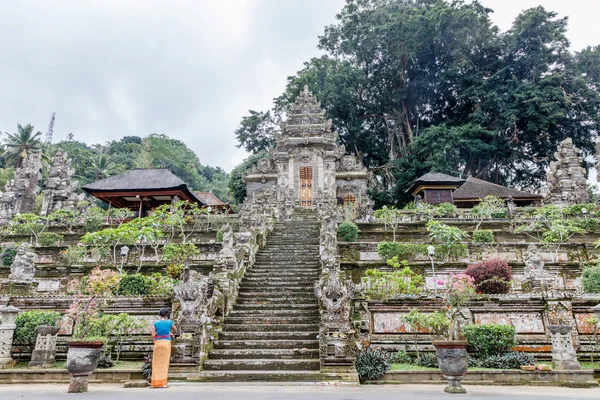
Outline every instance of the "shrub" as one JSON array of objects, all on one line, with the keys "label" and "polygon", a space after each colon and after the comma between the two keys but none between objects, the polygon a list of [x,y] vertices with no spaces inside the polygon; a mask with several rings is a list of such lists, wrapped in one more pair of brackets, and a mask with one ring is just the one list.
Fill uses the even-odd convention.
[{"label": "shrub", "polygon": [[83,246],[78,246],[68,246],[65,250],[61,251],[61,257],[65,263],[70,266],[82,263],[85,258],[87,252],[87,248]]},{"label": "shrub", "polygon": [[481,199],[480,203],[472,208],[471,214],[480,218],[506,218],[508,211],[504,200],[494,196],[487,196],[483,199]]},{"label": "shrub", "polygon": [[150,294],[152,287],[153,283],[151,278],[141,274],[123,274],[121,278],[117,293],[117,294],[122,295],[146,295]]},{"label": "shrub", "polygon": [[44,325],[56,326],[62,316],[57,312],[51,311],[35,311],[26,311],[19,314],[15,320],[16,327],[14,335],[14,340],[16,344],[23,346],[26,351],[31,351],[35,345],[37,334],[37,326]]},{"label": "shrub", "polygon": [[390,363],[393,364],[411,364],[413,361],[413,357],[409,354],[403,349],[402,349],[397,352],[391,355],[390,358]]},{"label": "shrub", "polygon": [[597,218],[580,218],[575,220],[571,223],[577,227],[583,229],[588,232],[593,232],[597,231],[600,226],[600,220]]},{"label": "shrub", "polygon": [[0,253],[0,258],[3,266],[8,266],[12,265],[12,263],[17,252],[17,247],[11,245],[11,246],[4,248],[1,254]]},{"label": "shrub", "polygon": [[462,327],[462,332],[469,345],[470,350],[476,353],[479,359],[493,355],[497,355],[508,352],[517,344],[515,337],[515,329],[512,325],[494,324],[475,324]]},{"label": "shrub", "polygon": [[439,368],[438,361],[436,353],[422,353],[417,357],[416,357],[413,363],[420,366],[424,367],[433,368]]},{"label": "shrub", "polygon": [[152,355],[148,355],[144,357],[144,362],[141,368],[141,371],[144,378],[145,379],[149,382],[151,380],[152,372]]},{"label": "shrub", "polygon": [[357,225],[350,221],[346,220],[338,226],[338,236],[345,242],[354,242],[357,240],[359,231]]},{"label": "shrub", "polygon": [[171,243],[163,247],[163,257],[165,261],[170,262],[176,262],[185,264],[189,262],[192,258],[200,253],[200,252],[196,245],[192,243],[188,243],[176,244]]},{"label": "shrub", "polygon": [[180,278],[184,268],[184,265],[180,263],[173,263],[175,264],[171,264],[166,267],[166,271],[167,275],[171,277],[171,278],[178,279]]},{"label": "shrub", "polygon": [[38,244],[42,246],[56,246],[60,242],[63,240],[64,236],[53,232],[42,232],[39,236],[38,240]]},{"label": "shrub", "polygon": [[473,242],[478,243],[489,243],[494,242],[494,236],[493,231],[489,230],[478,230],[473,233]]},{"label": "shrub", "polygon": [[414,259],[417,254],[427,254],[427,245],[425,244],[406,243],[396,242],[379,242],[378,245],[378,253],[383,260],[387,261],[397,256],[400,259],[405,259],[410,260]]},{"label": "shrub", "polygon": [[486,294],[499,294],[508,293],[510,290],[510,281],[512,278],[512,270],[506,261],[499,259],[492,259],[470,265],[465,271],[465,273],[473,278],[478,292]]},{"label": "shrub", "polygon": [[387,300],[395,296],[403,294],[416,294],[420,292],[424,281],[422,276],[415,273],[408,267],[408,263],[404,260],[401,264],[396,257],[387,262],[394,270],[393,272],[381,271],[378,269],[368,269],[362,279],[362,283],[365,290],[365,294],[368,299]]},{"label": "shrub", "polygon": [[582,275],[582,285],[585,293],[600,293],[600,265],[595,265],[597,266],[592,266],[584,268]]},{"label": "shrub", "polygon": [[456,215],[458,213],[457,208],[455,205],[448,203],[442,203],[438,205],[437,205],[435,209],[436,214],[439,216],[451,217]]},{"label": "shrub", "polygon": [[176,283],[176,280],[168,276],[163,275],[159,273],[153,273],[150,278],[151,282],[151,288],[149,294],[158,296],[169,297],[173,294],[173,289]]},{"label": "shrub", "polygon": [[358,374],[362,379],[375,380],[380,379],[388,371],[390,364],[390,355],[385,351],[369,347],[358,352],[355,365]]},{"label": "shrub", "polygon": [[220,230],[219,229],[216,233],[216,242],[223,242],[223,232]]},{"label": "shrub", "polygon": [[534,365],[537,361],[533,355],[521,352],[508,352],[503,354],[495,354],[484,357],[485,358],[476,359],[474,363],[477,367],[499,369],[519,369],[523,365]]}]

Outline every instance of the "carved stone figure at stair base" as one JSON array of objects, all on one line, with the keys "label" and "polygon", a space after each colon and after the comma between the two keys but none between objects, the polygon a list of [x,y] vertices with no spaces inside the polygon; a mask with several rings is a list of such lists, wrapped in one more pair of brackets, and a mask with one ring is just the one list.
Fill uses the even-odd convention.
[{"label": "carved stone figure at stair base", "polygon": [[10,268],[11,272],[8,279],[15,282],[28,282],[32,281],[35,275],[35,268],[34,264],[36,259],[36,254],[30,251],[29,244],[23,243],[18,247],[17,252]]}]

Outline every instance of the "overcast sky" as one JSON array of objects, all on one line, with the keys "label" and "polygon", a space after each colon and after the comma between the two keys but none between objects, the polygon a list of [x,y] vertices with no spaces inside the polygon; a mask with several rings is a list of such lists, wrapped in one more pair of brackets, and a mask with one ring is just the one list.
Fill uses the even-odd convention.
[{"label": "overcast sky", "polygon": [[[324,26],[335,22],[335,14],[341,10],[344,0],[90,0],[2,0],[0,4],[0,89],[0,131],[15,132],[17,123],[30,123],[45,133],[53,110],[57,112],[53,141],[61,141],[72,131],[76,139],[90,144],[101,143],[128,135],[146,136],[151,133],[163,133],[182,140],[196,153],[203,164],[219,166],[229,171],[245,157],[245,152],[235,147],[234,131],[240,119],[249,109],[266,110],[285,87],[286,77],[301,69],[302,63],[320,54],[315,46]],[[600,43],[597,19],[600,14],[600,0],[480,0],[483,4],[496,10],[491,19],[505,31],[520,11],[540,4],[570,18],[568,36],[575,50]]]}]

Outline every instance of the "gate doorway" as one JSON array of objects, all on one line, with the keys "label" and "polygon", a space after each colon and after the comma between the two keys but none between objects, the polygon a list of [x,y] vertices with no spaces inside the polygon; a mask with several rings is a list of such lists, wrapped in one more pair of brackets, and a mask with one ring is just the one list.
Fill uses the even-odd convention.
[{"label": "gate doorway", "polygon": [[300,206],[305,207],[312,206],[312,189],[313,173],[311,165],[304,167],[300,167]]}]

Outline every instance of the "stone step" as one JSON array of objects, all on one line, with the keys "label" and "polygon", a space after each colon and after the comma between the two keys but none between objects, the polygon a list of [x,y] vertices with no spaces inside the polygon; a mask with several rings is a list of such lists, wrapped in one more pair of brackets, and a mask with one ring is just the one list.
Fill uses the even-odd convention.
[{"label": "stone step", "polygon": [[256,304],[265,305],[272,305],[276,306],[280,305],[297,304],[318,304],[315,296],[311,297],[307,297],[293,298],[284,297],[274,298],[252,298],[246,297],[238,298],[237,304],[241,306]]},{"label": "stone step", "polygon": [[219,340],[291,340],[316,340],[319,332],[297,332],[275,331],[262,331],[258,332],[254,331],[250,332],[231,332],[223,331],[219,333]]},{"label": "stone step", "polygon": [[290,303],[286,304],[272,303],[261,303],[253,302],[238,304],[236,304],[235,308],[241,311],[242,310],[255,309],[253,310],[262,309],[272,309],[293,311],[294,310],[309,310],[318,309],[318,304],[315,297],[315,302],[303,304],[304,303]]},{"label": "stone step", "polygon": [[269,316],[263,317],[225,317],[225,325],[242,324],[317,324],[320,322],[320,318],[317,316],[313,317],[309,316],[281,316],[277,317]]},{"label": "stone step", "polygon": [[253,281],[255,282],[245,282],[243,286],[245,288],[250,288],[267,289],[271,288],[276,289],[284,289],[290,287],[297,288],[301,288],[305,290],[312,290],[313,286],[312,280],[303,284],[300,282],[272,282],[267,281],[263,283],[264,282],[259,282]]},{"label": "stone step", "polygon": [[256,269],[251,270],[246,272],[244,276],[249,278],[260,277],[272,277],[275,273],[279,276],[300,277],[311,277],[316,276],[317,278],[320,274],[319,270],[316,267],[312,270],[297,270],[291,271],[285,268],[281,268],[280,270],[272,271]]},{"label": "stone step", "polygon": [[238,309],[235,306],[229,315],[233,317],[255,317],[259,318],[273,316],[278,316],[293,317],[300,316],[305,317],[307,316],[318,317],[319,313],[318,309],[296,309],[294,310],[286,309]]},{"label": "stone step", "polygon": [[338,382],[342,381],[358,385],[358,376],[349,374],[326,373],[315,371],[267,371],[253,370],[249,371],[243,370],[233,370],[229,371],[203,371],[199,373],[187,376],[188,381],[193,382],[313,382]]},{"label": "stone step", "polygon": [[314,288],[309,289],[306,287],[285,287],[283,291],[281,287],[250,286],[246,286],[244,285],[239,287],[239,293],[256,292],[260,292],[266,295],[275,293],[279,294],[283,292],[287,294],[306,294],[313,293]]},{"label": "stone step", "polygon": [[213,341],[213,349],[258,349],[262,350],[269,349],[319,349],[319,340],[237,340],[219,340],[221,339]]},{"label": "stone step", "polygon": [[320,359],[301,359],[285,360],[263,359],[244,359],[226,360],[228,359],[219,360],[207,359],[204,364],[204,370],[208,371],[223,370],[285,370],[290,371],[301,370],[320,370]]},{"label": "stone step", "polygon": [[274,293],[252,292],[243,292],[238,294],[238,300],[245,300],[254,299],[259,302],[264,301],[270,301],[274,300],[277,301],[285,299],[289,301],[299,302],[312,301],[315,297],[313,293],[297,293],[293,294],[283,293]]},{"label": "stone step", "polygon": [[209,359],[319,359],[319,350],[317,349],[301,348],[303,349],[223,349],[211,350],[209,353]]},{"label": "stone step", "polygon": [[285,331],[287,332],[291,331],[298,332],[315,332],[319,330],[318,324],[278,324],[276,323],[266,324],[225,324],[223,331],[230,332],[247,332],[245,331],[257,332],[274,331],[281,332]]},{"label": "stone step", "polygon": [[299,283],[316,280],[312,277],[302,276],[285,276],[270,275],[272,276],[244,277],[241,284],[244,284],[245,282],[250,283],[255,282],[264,283],[269,282],[274,283],[278,283],[282,282],[289,283],[293,282],[295,283]]}]

